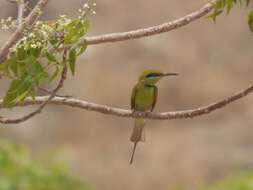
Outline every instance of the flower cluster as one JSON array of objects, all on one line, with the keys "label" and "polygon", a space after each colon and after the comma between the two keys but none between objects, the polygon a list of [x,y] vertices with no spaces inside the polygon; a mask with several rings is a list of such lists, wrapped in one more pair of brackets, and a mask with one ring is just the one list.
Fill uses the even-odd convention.
[{"label": "flower cluster", "polygon": [[54,30],[51,27],[44,23],[40,21],[38,21],[35,25],[34,30],[31,32],[26,31],[24,37],[17,43],[18,44],[9,50],[12,52],[14,52],[21,48],[25,50],[26,51],[30,49],[43,49],[47,45],[49,40],[51,37]]},{"label": "flower cluster", "polygon": [[17,26],[17,21],[11,17],[6,18],[8,19],[0,19],[0,28],[3,30],[15,29]]},{"label": "flower cluster", "polygon": [[85,3],[82,8],[79,8],[78,11],[80,14],[79,19],[82,19],[86,17],[87,15],[87,14],[91,13],[92,15],[96,15],[96,11],[93,9],[96,7],[96,3],[95,2],[90,5],[89,3]]}]

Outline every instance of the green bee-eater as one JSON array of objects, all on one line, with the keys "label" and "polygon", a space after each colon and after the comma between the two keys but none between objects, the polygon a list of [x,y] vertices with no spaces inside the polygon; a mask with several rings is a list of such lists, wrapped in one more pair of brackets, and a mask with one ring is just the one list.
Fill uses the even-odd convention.
[{"label": "green bee-eater", "polygon": [[[158,90],[156,86],[155,87],[156,84],[162,77],[167,76],[175,76],[179,74],[175,73],[164,73],[160,71],[156,70],[145,70],[141,75],[137,83],[134,87],[132,91],[131,102],[131,109],[134,111],[153,111],[154,108],[157,100]],[[135,151],[138,141],[142,141],[146,140],[144,138],[143,131],[145,123],[145,119],[141,118],[137,118],[136,120],[135,118],[135,123],[132,134],[130,139],[134,144],[132,153],[130,161],[130,165],[133,161],[133,159]]]}]

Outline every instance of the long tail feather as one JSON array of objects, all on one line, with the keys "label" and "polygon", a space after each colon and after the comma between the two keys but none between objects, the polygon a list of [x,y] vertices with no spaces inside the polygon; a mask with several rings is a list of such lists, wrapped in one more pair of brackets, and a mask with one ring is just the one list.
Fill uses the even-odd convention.
[{"label": "long tail feather", "polygon": [[141,118],[137,119],[135,119],[135,125],[133,129],[132,135],[131,136],[130,141],[134,143],[133,150],[131,155],[130,164],[132,164],[136,148],[139,141],[144,141],[143,131],[145,124],[145,120]]},{"label": "long tail feather", "polygon": [[134,163],[133,162],[133,160],[136,148],[138,142],[134,142],[133,150],[131,155],[130,164]]}]

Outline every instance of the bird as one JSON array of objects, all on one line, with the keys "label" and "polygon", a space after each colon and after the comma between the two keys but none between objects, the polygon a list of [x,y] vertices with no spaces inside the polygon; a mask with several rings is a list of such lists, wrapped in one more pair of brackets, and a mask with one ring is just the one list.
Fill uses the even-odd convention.
[{"label": "bird", "polygon": [[[152,69],[145,69],[140,76],[138,81],[135,85],[132,90],[131,101],[131,109],[134,113],[134,111],[148,112],[146,111],[152,112],[156,104],[157,100],[158,93],[158,89],[156,85],[159,80],[166,76],[176,76],[179,74],[177,73],[164,73],[158,70]],[[135,121],[133,130],[130,139],[130,141],[134,143],[132,152],[130,160],[130,164],[132,164],[137,144],[141,141],[145,141],[145,137],[143,132],[145,124],[145,119],[143,118],[136,118]]]}]

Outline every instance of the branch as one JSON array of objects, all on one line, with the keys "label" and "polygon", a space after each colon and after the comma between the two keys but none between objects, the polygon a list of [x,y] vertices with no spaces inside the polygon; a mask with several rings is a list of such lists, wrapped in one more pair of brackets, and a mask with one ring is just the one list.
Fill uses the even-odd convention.
[{"label": "branch", "polygon": [[[48,102],[49,104],[62,105],[84,109],[90,111],[100,112],[100,113],[118,116],[123,117],[131,117],[138,118],[140,117],[150,119],[162,120],[181,119],[191,118],[207,114],[214,111],[222,108],[227,105],[244,97],[253,92],[253,85],[250,85],[249,87],[235,94],[215,103],[205,106],[190,110],[177,111],[173,112],[164,112],[160,113],[146,112],[133,112],[132,110],[128,110],[117,108],[110,107],[105,105],[101,105],[84,101],[82,100],[71,98],[66,98],[56,97],[52,99]],[[48,96],[41,96],[34,99],[28,98],[22,103],[17,104],[16,106],[26,106],[40,104],[48,101]],[[4,101],[0,100],[0,108],[3,108],[3,102]]]},{"label": "branch", "polygon": [[43,109],[55,96],[58,91],[63,85],[64,82],[66,78],[67,71],[67,67],[66,64],[62,72],[61,78],[57,86],[56,87],[49,96],[45,99],[44,100],[38,108],[34,111],[22,117],[18,118],[11,119],[7,118],[0,117],[0,123],[7,124],[15,124],[23,122],[31,118],[37,114],[39,114]]},{"label": "branch", "polygon": [[49,0],[40,0],[30,13],[18,27],[14,33],[12,34],[10,38],[4,45],[1,49],[0,52],[0,64],[4,62],[5,62],[9,52],[9,49],[13,46],[21,39],[23,35],[23,31],[24,31],[26,27],[32,25],[38,18],[41,14],[41,9],[45,6],[48,1]]},{"label": "branch", "polygon": [[20,26],[22,24],[25,11],[25,1],[23,0],[19,2],[17,2],[18,8],[18,14],[17,18],[18,26]]},{"label": "branch", "polygon": [[158,25],[142,29],[139,29],[126,32],[122,32],[107,34],[91,37],[87,37],[80,41],[80,45],[84,43],[87,43],[88,45],[92,45],[110,42],[114,42],[127,40],[136,39],[144,37],[146,37],[158,34],[168,32],[172,30],[177,29],[190,23],[208,14],[212,10],[215,3],[219,1],[220,0],[211,0],[211,1],[198,10],[178,19]]},{"label": "branch", "polygon": [[[149,36],[167,32],[181,27],[186,25],[208,14],[212,10],[215,3],[220,0],[211,0],[211,1],[198,10],[178,19],[155,26],[149,27],[147,28],[134,30],[126,32],[122,32],[107,34],[96,36],[83,38],[78,45],[82,46],[82,44],[92,45],[110,42],[114,42],[127,40],[136,39]],[[33,10],[25,20],[18,28],[7,43],[1,48],[0,53],[0,64],[5,61],[9,52],[9,48],[16,44],[21,37],[24,30],[26,26],[34,23],[39,16],[40,9],[44,7],[48,0],[40,0]]]}]

